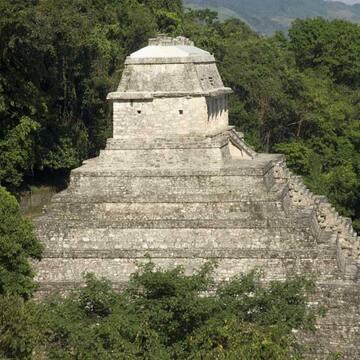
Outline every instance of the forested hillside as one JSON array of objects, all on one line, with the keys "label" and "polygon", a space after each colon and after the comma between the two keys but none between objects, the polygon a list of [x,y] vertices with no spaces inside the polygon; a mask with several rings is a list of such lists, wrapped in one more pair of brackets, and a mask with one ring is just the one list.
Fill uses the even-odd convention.
[{"label": "forested hillside", "polygon": [[292,21],[298,18],[304,19],[307,18],[324,17],[328,19],[337,19],[350,20],[354,22],[360,22],[360,4],[353,6],[347,5],[339,1],[334,2],[323,0],[221,0],[184,0],[185,6],[196,9],[210,8],[218,12],[221,18],[224,19],[231,17],[238,17],[250,25],[255,30],[262,34],[270,35],[277,31],[282,31],[287,32],[291,25]]},{"label": "forested hillside", "polygon": [[360,203],[360,26],[346,21],[297,20],[289,31],[289,39],[280,34],[267,38],[261,37],[239,20],[217,21],[216,14],[208,10],[184,12],[180,1],[167,0],[41,0],[28,2],[0,0],[0,69],[0,184],[15,194],[33,183],[43,183],[53,177],[63,179],[69,170],[81,164],[82,160],[96,155],[111,133],[111,120],[110,107],[106,101],[106,94],[116,88],[126,55],[146,44],[148,38],[160,32],[191,37],[197,45],[214,53],[219,61],[219,67],[224,80],[235,92],[231,100],[231,122],[244,131],[249,142],[259,151],[281,152],[286,154],[291,168],[304,177],[307,184],[314,192],[327,195],[341,213],[354,219],[355,226],[359,229]]}]

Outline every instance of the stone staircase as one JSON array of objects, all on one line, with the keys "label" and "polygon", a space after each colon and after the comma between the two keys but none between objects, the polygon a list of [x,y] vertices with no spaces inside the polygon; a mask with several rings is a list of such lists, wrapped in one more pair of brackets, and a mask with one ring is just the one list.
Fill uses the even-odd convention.
[{"label": "stone staircase", "polygon": [[[175,168],[169,157],[161,157],[161,149],[165,146],[177,148],[179,139],[159,139],[141,146],[157,148],[159,159],[164,162],[160,167],[152,164],[141,167],[141,156],[136,155],[138,162],[134,164],[117,161],[111,152],[104,152],[99,158],[88,161],[80,168],[73,171],[69,188],[56,196],[37,222],[38,233],[45,245],[45,257],[37,266],[41,295],[56,290],[63,291],[82,284],[84,272],[94,272],[111,280],[115,287],[122,288],[129,277],[137,268],[137,263],[147,261],[149,257],[157,264],[166,268],[182,265],[189,274],[210,258],[217,261],[216,279],[226,279],[257,267],[264,268],[264,281],[279,280],[298,275],[316,278],[317,290],[312,306],[325,305],[328,309],[327,315],[319,320],[316,338],[308,334],[299,335],[308,346],[312,358],[325,359],[329,351],[343,350],[345,359],[359,359],[359,280],[358,239],[349,222],[340,217],[323,198],[311,194],[295,176],[288,171],[281,156],[275,155],[256,154],[247,148],[240,148],[244,158],[224,155],[221,166],[212,162],[205,166],[184,161],[186,168]],[[200,146],[222,155],[231,152],[230,145],[240,147],[244,144],[241,135],[231,130],[227,133],[228,147],[223,142],[224,134],[200,141]],[[110,148],[130,146],[126,139],[107,142]],[[190,149],[196,145],[196,139],[187,139],[186,146]]]},{"label": "stone staircase", "polygon": [[[286,205],[287,186],[268,185],[272,181],[264,181],[270,170],[268,157],[259,158],[255,167],[253,162],[242,162],[240,167],[230,168],[225,171],[210,171],[195,175],[190,170],[187,175],[167,174],[124,179],[121,175],[105,177],[96,176],[97,172],[82,172],[80,180],[75,173],[72,184],[67,191],[57,196],[38,223],[39,233],[47,245],[45,256],[53,266],[57,263],[60,270],[48,272],[59,278],[61,267],[66,268],[64,281],[81,282],[81,272],[90,269],[119,283],[125,282],[131,272],[123,272],[120,277],[114,266],[129,268],[129,262],[143,259],[147,254],[157,263],[190,265],[197,266],[208,259],[219,259],[218,278],[228,278],[235,273],[258,266],[271,269],[267,275],[269,279],[283,279],[290,274],[309,272],[328,278],[337,269],[336,248],[318,250],[312,228],[313,215],[311,210],[293,211]],[[50,283],[55,282],[46,275],[44,281]],[[123,190],[128,183],[128,193]],[[97,266],[93,263],[101,258]],[[48,267],[44,259],[43,266]],[[135,264],[131,269],[135,271]]]}]

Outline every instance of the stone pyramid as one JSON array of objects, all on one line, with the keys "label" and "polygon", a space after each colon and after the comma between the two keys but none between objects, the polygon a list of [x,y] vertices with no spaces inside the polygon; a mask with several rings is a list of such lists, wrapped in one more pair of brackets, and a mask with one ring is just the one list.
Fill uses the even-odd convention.
[{"label": "stone pyramid", "polygon": [[218,259],[217,278],[225,279],[256,267],[264,267],[266,280],[283,279],[296,273],[317,277],[317,291],[314,302],[328,306],[327,316],[319,320],[319,330],[311,352],[324,359],[329,351],[342,350],[346,359],[360,359],[360,280],[359,241],[351,226],[351,221],[340,217],[325,198],[311,194],[304,186],[301,180],[288,170],[281,155],[257,154],[246,145],[241,134],[228,124],[228,97],[231,91],[223,85],[213,55],[196,47],[188,39],[160,37],[150,40],[149,45],[128,57],[120,84],[116,92],[108,94],[113,104],[113,135],[99,157],[84,162],[83,166],[72,171],[69,189],[56,195],[37,222],[38,233],[46,248],[44,259],[36,265],[41,293],[57,290],[64,291],[82,283],[82,273],[91,272],[109,279],[119,288],[136,269],[136,262],[146,261],[148,255],[156,263],[165,267],[183,265],[190,272],[209,259]]}]

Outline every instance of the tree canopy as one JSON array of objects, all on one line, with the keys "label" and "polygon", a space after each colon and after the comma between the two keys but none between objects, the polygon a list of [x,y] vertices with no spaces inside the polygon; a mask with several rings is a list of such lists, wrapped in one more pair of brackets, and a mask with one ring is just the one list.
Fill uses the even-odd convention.
[{"label": "tree canopy", "polygon": [[[7,329],[0,332],[0,355],[21,359],[39,358],[54,359],[168,359],[272,359],[276,360],[301,359],[303,349],[298,344],[294,330],[309,331],[313,330],[315,312],[308,308],[308,296],[312,290],[312,282],[297,277],[284,282],[275,282],[265,285],[260,282],[260,272],[256,271],[236,277],[229,282],[215,283],[212,274],[212,264],[207,264],[191,276],[185,276],[182,267],[167,271],[156,268],[151,262],[141,266],[121,293],[115,292],[108,281],[96,278],[90,274],[86,276],[86,287],[71,292],[67,297],[55,296],[39,303],[25,302],[18,299],[0,298],[0,329]],[[213,291],[205,296],[210,287]]]},{"label": "tree canopy", "polygon": [[21,215],[19,206],[15,198],[7,192],[4,188],[0,187],[0,295],[19,295],[26,298],[30,297],[35,287],[33,280],[33,271],[29,259],[40,259],[42,251],[42,246],[36,237],[30,220],[24,219]]}]

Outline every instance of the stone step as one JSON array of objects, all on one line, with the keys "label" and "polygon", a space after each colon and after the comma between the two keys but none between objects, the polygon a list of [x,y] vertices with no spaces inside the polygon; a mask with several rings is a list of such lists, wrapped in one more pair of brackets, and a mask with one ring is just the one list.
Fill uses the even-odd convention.
[{"label": "stone step", "polygon": [[[44,258],[37,266],[37,275],[36,279],[40,284],[62,283],[67,282],[78,284],[83,282],[83,274],[89,272],[94,272],[100,277],[105,277],[115,284],[125,283],[131,274],[135,272],[139,263],[149,262],[149,259],[119,258],[112,259],[104,258]],[[262,268],[265,272],[264,278],[268,281],[273,280],[284,280],[289,276],[293,276],[296,274],[316,277],[320,281],[328,281],[340,276],[337,267],[336,259],[291,258],[278,259],[280,258],[236,258],[218,259],[218,266],[216,272],[216,279],[221,280],[225,280],[231,278],[235,274],[246,273],[255,268]],[[156,264],[164,268],[172,268],[176,266],[183,266],[188,274],[197,269],[210,258],[183,258],[167,257],[165,258],[155,258],[151,260]]]},{"label": "stone step", "polygon": [[119,219],[128,220],[186,220],[209,219],[247,219],[251,218],[256,219],[264,219],[283,216],[285,215],[281,202],[246,202],[204,203],[112,203],[54,203],[47,208],[53,219],[93,221],[111,220],[116,221]]},{"label": "stone step", "polygon": [[211,136],[188,135],[184,136],[179,135],[172,137],[155,138],[143,137],[138,133],[136,137],[112,138],[107,140],[106,149],[112,150],[135,149],[181,149],[218,148],[228,144],[230,135],[228,130],[227,131]]},{"label": "stone step", "polygon": [[159,176],[155,177],[135,176],[72,176],[70,187],[70,191],[74,194],[79,194],[89,196],[111,196],[134,197],[157,195],[185,195],[200,194],[204,195],[213,194],[247,194],[247,196],[257,197],[259,194],[268,192],[263,177],[231,176]]},{"label": "stone step", "polygon": [[259,154],[256,158],[249,160],[246,159],[230,161],[219,166],[208,166],[200,168],[195,166],[183,168],[152,168],[148,167],[138,168],[130,168],[128,169],[117,167],[110,163],[105,163],[96,158],[86,160],[82,166],[76,169],[72,170],[71,174],[75,177],[79,176],[98,177],[184,177],[227,176],[258,177],[263,177],[267,175],[273,175],[271,171],[278,156],[270,154]]},{"label": "stone step", "polygon": [[[326,314],[324,317],[320,317],[317,321],[318,325],[325,326],[330,326],[336,324],[339,326],[360,326],[360,321],[359,304],[351,306],[346,304],[344,300],[342,304],[336,303],[329,307],[325,307]],[[357,301],[359,301],[360,294],[356,294],[358,295]]]},{"label": "stone step", "polygon": [[333,356],[336,354],[340,354],[339,360],[355,360],[360,358],[360,327],[352,324],[347,325],[334,323],[330,325],[322,324],[316,327],[316,331],[315,334],[311,333],[303,337],[303,343],[306,347],[310,359],[326,360],[338,358]]},{"label": "stone step", "polygon": [[[308,251],[316,247],[315,241],[307,233],[300,231],[295,231],[284,228],[274,229],[263,228],[254,230],[249,228],[194,229],[138,229],[104,228],[84,228],[58,227],[54,224],[50,226],[39,226],[39,235],[45,244],[47,251],[62,251],[66,249],[77,249],[81,251],[94,250],[102,251],[111,250],[128,251],[135,250],[140,251],[170,249],[177,252],[193,250],[197,252],[201,250],[227,251],[232,249],[236,251],[250,251],[259,249],[271,251],[302,250]],[[332,246],[332,250],[336,252],[336,247]]]},{"label": "stone step", "polygon": [[230,160],[230,155],[228,147],[226,146],[219,148],[198,148],[186,149],[182,148],[166,149],[134,149],[102,150],[100,153],[99,160],[104,166],[108,165],[114,168],[121,169],[150,168],[165,168],[169,169],[190,168],[206,168],[213,165],[222,166],[227,159]]},{"label": "stone step", "polygon": [[317,251],[313,249],[287,250],[282,251],[263,248],[257,249],[237,249],[225,248],[207,249],[201,248],[187,249],[176,249],[170,247],[166,249],[159,248],[137,249],[129,249],[118,247],[119,248],[101,250],[88,248],[84,249],[63,245],[61,249],[49,248],[44,251],[44,258],[97,259],[142,259],[148,257],[153,259],[172,258],[198,258],[221,259],[259,259],[266,258],[289,259],[313,259],[314,261],[318,259],[336,260],[336,251],[331,250],[325,251]]},{"label": "stone step", "polygon": [[300,212],[293,216],[288,216],[274,217],[267,219],[246,218],[238,219],[171,219],[156,219],[129,218],[111,218],[107,217],[99,218],[90,222],[85,221],[82,219],[67,219],[66,223],[61,219],[56,219],[50,212],[35,221],[40,229],[44,223],[47,228],[53,227],[60,231],[64,226],[67,228],[87,228],[91,229],[102,228],[108,228],[129,229],[133,228],[146,229],[194,229],[198,228],[213,229],[240,228],[238,229],[249,228],[253,229],[264,228],[274,229],[281,228],[296,229],[307,232],[308,234],[312,232],[312,223],[313,219],[312,212],[304,212]]},{"label": "stone step", "polygon": [[57,194],[53,196],[52,203],[82,203],[86,204],[107,203],[207,203],[248,202],[253,203],[268,202],[283,202],[284,198],[288,195],[288,188],[286,186],[278,188],[276,186],[269,191],[264,191],[261,189],[253,189],[252,191],[236,192],[231,191],[214,193],[207,193],[203,192],[182,194],[178,193],[164,193],[160,194],[139,192],[134,194],[114,192],[109,191],[91,194],[87,193],[80,193],[69,189]]},{"label": "stone step", "polygon": [[327,282],[317,283],[315,292],[311,297],[311,305],[315,307],[322,306],[326,312],[326,316],[318,318],[318,324],[323,325],[330,325],[335,323],[342,326],[352,325],[355,326],[360,326],[360,306],[359,302],[360,298],[360,284],[352,281],[347,282],[342,279],[340,280]]}]

